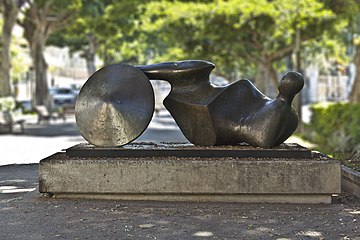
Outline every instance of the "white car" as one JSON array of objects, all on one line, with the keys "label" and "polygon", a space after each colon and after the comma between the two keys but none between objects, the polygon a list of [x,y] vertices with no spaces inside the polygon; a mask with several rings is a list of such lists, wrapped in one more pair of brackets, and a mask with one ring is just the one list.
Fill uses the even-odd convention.
[{"label": "white car", "polygon": [[66,105],[66,104],[71,105],[75,104],[77,95],[75,91],[71,88],[64,87],[60,87],[58,88],[50,88],[49,91],[52,98],[53,103],[55,106],[59,106]]}]

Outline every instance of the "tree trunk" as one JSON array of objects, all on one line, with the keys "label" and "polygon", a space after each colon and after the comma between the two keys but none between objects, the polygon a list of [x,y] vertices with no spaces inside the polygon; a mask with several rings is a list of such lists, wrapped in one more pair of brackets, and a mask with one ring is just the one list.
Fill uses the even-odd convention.
[{"label": "tree trunk", "polygon": [[30,46],[31,53],[35,74],[35,96],[33,96],[33,106],[38,105],[45,105],[49,106],[51,104],[48,91],[47,72],[48,67],[43,54],[45,48],[45,44],[50,34],[55,31],[59,30],[70,24],[70,20],[75,12],[77,10],[71,6],[70,8],[65,8],[65,6],[70,6],[71,0],[65,1],[70,4],[60,5],[63,6],[59,9],[57,4],[61,1],[49,0],[47,1],[26,1],[29,5],[24,14],[25,15],[23,19],[20,23],[24,29],[24,35]]},{"label": "tree trunk", "polygon": [[255,82],[254,83],[257,88],[263,93],[266,94],[268,88],[268,81],[266,80],[267,72],[267,71],[264,65],[259,63],[258,68],[255,78]]},{"label": "tree trunk", "polygon": [[[258,63],[258,71],[255,77],[255,84],[258,89],[263,93],[268,96],[273,97],[276,95],[276,92],[272,91],[273,89],[277,89],[278,84],[277,75],[275,70],[272,66],[272,63],[269,63],[265,61],[263,61]],[[270,87],[273,85],[274,88]]]},{"label": "tree trunk", "polygon": [[97,40],[95,34],[91,33],[89,33],[87,37],[89,46],[88,47],[84,53],[84,55],[86,62],[87,69],[89,76],[93,74],[96,70],[95,61],[96,52],[97,48],[97,44],[96,42]]},{"label": "tree trunk", "polygon": [[35,77],[36,81],[35,86],[35,95],[33,99],[33,102],[34,106],[39,105],[43,105],[50,106],[48,89],[47,74],[47,69],[48,67],[43,54],[45,44],[45,40],[43,36],[41,34],[37,33],[34,37],[31,48],[32,56],[35,72]]},{"label": "tree trunk", "polygon": [[93,74],[96,70],[95,63],[95,56],[87,56],[85,57],[87,70],[89,76]]},{"label": "tree trunk", "polygon": [[11,96],[10,77],[10,71],[11,67],[10,60],[10,47],[12,30],[16,20],[18,12],[18,2],[13,0],[1,0],[3,19],[3,23],[1,39],[0,58],[1,56],[0,63],[0,97]]},{"label": "tree trunk", "polygon": [[[47,64],[44,57],[43,53],[48,35],[46,31],[46,22],[38,20],[39,18],[35,11],[33,9],[32,13],[31,18],[26,18],[26,21],[23,22],[22,25],[24,29],[25,37],[29,44],[30,50],[33,66],[34,71],[35,85],[33,94],[32,99],[32,106],[43,105],[50,106],[47,78]],[[33,21],[37,20],[39,21]]]},{"label": "tree trunk", "polygon": [[357,45],[356,48],[356,52],[353,61],[355,65],[356,69],[355,78],[350,96],[350,102],[353,103],[359,103],[360,101],[360,45]]},{"label": "tree trunk", "polygon": [[103,57],[104,65],[109,65],[114,63],[114,61],[113,57],[109,56],[110,55],[105,52]]},{"label": "tree trunk", "polygon": [[35,85],[32,100],[32,106],[43,105],[50,106],[47,78],[47,64],[44,57],[43,52],[45,48],[45,44],[51,29],[48,25],[46,18],[47,14],[45,10],[38,9],[36,4],[32,4],[30,8],[28,14],[22,23],[24,30],[24,34],[29,44],[34,72],[35,81]]}]

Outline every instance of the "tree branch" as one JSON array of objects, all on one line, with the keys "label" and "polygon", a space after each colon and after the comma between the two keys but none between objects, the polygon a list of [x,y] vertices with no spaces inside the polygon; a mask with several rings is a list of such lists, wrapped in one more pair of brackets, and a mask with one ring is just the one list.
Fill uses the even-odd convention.
[{"label": "tree branch", "polygon": [[262,61],[263,60],[259,57],[255,56],[252,54],[248,52],[244,54],[244,57],[251,61],[251,62],[258,63]]},{"label": "tree branch", "polygon": [[272,54],[267,56],[266,58],[270,61],[272,62],[277,61],[281,59],[293,51],[295,47],[294,45],[289,45],[291,46],[287,46],[282,49],[279,50]]},{"label": "tree branch", "polygon": [[47,26],[49,29],[49,35],[53,32],[58,31],[64,28],[69,25],[69,23],[73,20],[72,18],[74,14],[75,13],[68,11],[70,12],[67,12],[63,13],[56,17],[56,19],[47,22]]}]

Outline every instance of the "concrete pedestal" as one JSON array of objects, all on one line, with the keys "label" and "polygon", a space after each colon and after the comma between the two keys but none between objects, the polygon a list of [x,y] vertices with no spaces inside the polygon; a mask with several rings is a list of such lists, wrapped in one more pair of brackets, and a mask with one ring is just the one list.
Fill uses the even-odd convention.
[{"label": "concrete pedestal", "polygon": [[339,163],[321,154],[311,152],[311,157],[306,159],[298,158],[256,158],[218,157],[214,158],[206,157],[143,157],[139,158],[125,157],[107,157],[85,158],[69,156],[64,152],[60,152],[42,160],[40,164],[39,188],[41,193],[47,193],[56,197],[102,199],[141,200],[187,201],[259,202],[304,203],[331,203],[331,195],[341,193],[341,167]]}]

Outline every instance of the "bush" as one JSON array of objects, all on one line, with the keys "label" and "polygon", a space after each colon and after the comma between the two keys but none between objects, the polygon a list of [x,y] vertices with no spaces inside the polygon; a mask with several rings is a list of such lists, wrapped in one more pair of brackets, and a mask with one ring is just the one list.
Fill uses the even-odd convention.
[{"label": "bush", "polygon": [[15,103],[16,105],[14,98],[10,97],[2,97],[4,98],[0,98],[0,111],[9,111],[9,112],[14,110],[15,108]]},{"label": "bush", "polygon": [[316,104],[311,107],[312,115],[310,123],[307,127],[311,130],[309,135],[307,136],[311,138],[310,140],[321,145],[321,147],[328,151],[343,152],[350,152],[360,154],[360,104],[337,103],[335,104]]}]

